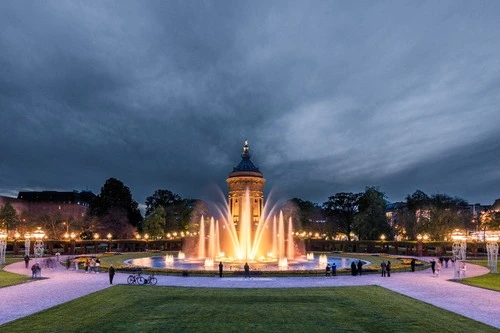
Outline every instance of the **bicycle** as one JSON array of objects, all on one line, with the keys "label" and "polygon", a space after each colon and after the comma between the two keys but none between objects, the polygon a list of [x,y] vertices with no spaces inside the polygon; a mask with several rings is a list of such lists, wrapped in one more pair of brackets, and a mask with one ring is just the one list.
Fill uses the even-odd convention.
[{"label": "bicycle", "polygon": [[148,278],[145,278],[144,284],[156,285],[157,283],[157,278],[155,277],[155,273],[153,272],[149,274]]},{"label": "bicycle", "polygon": [[127,280],[128,284],[144,284],[145,280],[143,276],[142,278],[141,272],[136,272],[138,273],[131,274],[128,278]]}]

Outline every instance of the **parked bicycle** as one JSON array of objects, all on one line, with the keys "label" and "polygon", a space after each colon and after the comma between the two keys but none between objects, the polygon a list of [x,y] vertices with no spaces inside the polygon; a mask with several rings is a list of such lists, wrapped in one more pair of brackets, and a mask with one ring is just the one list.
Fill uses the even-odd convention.
[{"label": "parked bicycle", "polygon": [[139,272],[131,274],[128,278],[127,280],[128,284],[144,284],[145,280],[144,277],[142,277],[140,270]]},{"label": "parked bicycle", "polygon": [[145,278],[144,284],[156,285],[157,283],[157,278],[155,277],[155,273],[153,272],[151,272],[147,278]]}]

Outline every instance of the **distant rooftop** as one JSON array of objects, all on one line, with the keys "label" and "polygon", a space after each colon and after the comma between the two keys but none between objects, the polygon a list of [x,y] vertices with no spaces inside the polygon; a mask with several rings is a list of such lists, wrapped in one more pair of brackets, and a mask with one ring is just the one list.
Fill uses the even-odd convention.
[{"label": "distant rooftop", "polygon": [[18,199],[28,202],[38,202],[61,203],[65,203],[87,205],[97,196],[90,191],[69,191],[65,192],[57,191],[23,191],[18,194]]}]

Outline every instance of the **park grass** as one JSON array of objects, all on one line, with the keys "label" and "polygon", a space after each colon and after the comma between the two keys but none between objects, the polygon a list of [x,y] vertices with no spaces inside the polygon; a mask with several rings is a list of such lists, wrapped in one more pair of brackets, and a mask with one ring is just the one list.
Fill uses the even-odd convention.
[{"label": "park grass", "polygon": [[[458,281],[458,282],[472,286],[491,290],[496,291],[500,291],[500,273],[488,273],[488,274],[480,276],[462,279]],[[485,267],[489,267],[487,260],[467,260],[467,262]]]},{"label": "park grass", "polygon": [[4,271],[3,268],[6,265],[23,260],[24,259],[20,258],[6,257],[6,261],[5,265],[0,265],[0,288],[6,287],[31,281],[33,280],[29,277],[24,275],[21,275]]},{"label": "park grass", "polygon": [[0,288],[19,284],[27,282],[32,280],[30,277],[23,275],[16,274],[4,271],[5,270],[0,270]]},{"label": "park grass", "polygon": [[137,286],[119,285],[113,287],[0,326],[0,331],[11,332],[33,331],[48,332],[241,332],[421,332],[498,332],[495,328],[393,292],[378,286],[322,288],[272,289],[233,289]]}]

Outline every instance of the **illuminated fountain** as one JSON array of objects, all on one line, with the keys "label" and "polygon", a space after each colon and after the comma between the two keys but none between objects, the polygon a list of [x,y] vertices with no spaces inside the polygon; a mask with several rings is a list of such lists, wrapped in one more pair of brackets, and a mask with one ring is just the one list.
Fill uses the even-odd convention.
[{"label": "illuminated fountain", "polygon": [[285,228],[284,213],[280,212],[278,218],[273,217],[272,222],[273,228],[268,228],[272,221],[262,216],[257,223],[252,223],[249,212],[250,210],[250,199],[249,190],[246,190],[245,203],[242,210],[243,214],[238,225],[233,221],[229,213],[226,218],[222,218],[222,231],[219,227],[218,221],[211,217],[208,229],[208,233],[206,232],[207,224],[204,217],[201,218],[198,242],[198,251],[196,257],[205,260],[205,266],[213,266],[213,261],[217,259],[221,261],[229,261],[252,262],[260,261],[269,263],[277,262],[279,267],[288,267],[288,261],[295,259],[295,243],[293,237],[293,227],[291,218],[289,218],[287,228]]},{"label": "illuminated fountain", "polygon": [[198,230],[198,237],[190,237],[185,240],[184,247],[175,260],[173,255],[167,255],[165,259],[147,258],[130,260],[134,264],[155,267],[167,267],[176,269],[211,270],[217,269],[215,263],[222,262],[231,269],[240,270],[247,261],[253,269],[263,270],[312,269],[318,269],[332,259],[322,254],[317,262],[312,253],[305,255],[303,241],[294,239],[294,228],[292,218],[287,216],[274,205],[264,202],[264,187],[265,179],[257,167],[251,162],[248,143],[244,143],[241,162],[235,167],[226,180],[229,188],[226,204],[213,207],[211,217],[202,217],[198,220],[193,222]]},{"label": "illuminated fountain", "polygon": [[172,266],[174,263],[174,256],[172,255],[166,255],[165,260],[165,265],[168,266]]},{"label": "illuminated fountain", "polygon": [[319,257],[319,262],[318,262],[320,266],[324,266],[328,263],[328,259],[326,255],[327,254],[321,254]]},{"label": "illuminated fountain", "polygon": [[180,260],[184,260],[185,258],[185,253],[181,251],[179,251],[178,254],[178,259]]}]

